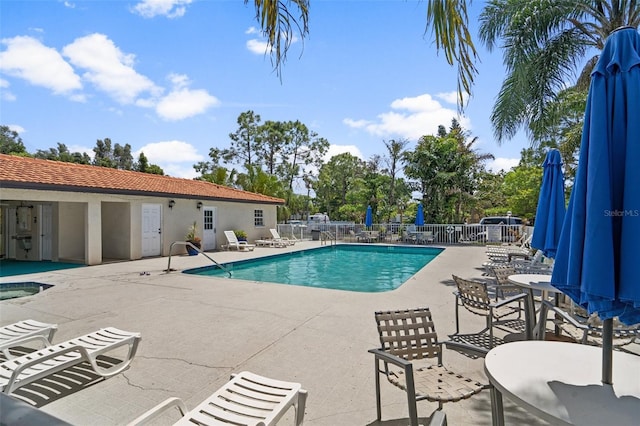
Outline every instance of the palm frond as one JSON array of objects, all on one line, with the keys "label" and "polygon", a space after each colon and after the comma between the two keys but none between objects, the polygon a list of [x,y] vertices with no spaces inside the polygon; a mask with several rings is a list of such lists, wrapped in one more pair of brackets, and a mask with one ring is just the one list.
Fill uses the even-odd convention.
[{"label": "palm frond", "polygon": [[[309,0],[254,0],[256,19],[260,24],[263,35],[267,38],[268,46],[266,53],[270,54],[272,63],[278,76],[281,76],[281,67],[286,60],[287,53],[294,39],[294,29],[296,29],[302,41],[309,33],[308,23],[309,5]],[[299,16],[296,18],[291,10],[294,5],[299,11]],[[244,0],[246,5],[250,0]]]},{"label": "palm frond", "polygon": [[428,0],[425,34],[431,27],[434,33],[436,46],[438,51],[442,50],[449,65],[457,64],[458,78],[457,88],[458,92],[458,106],[461,111],[464,107],[465,101],[464,93],[471,95],[471,90],[477,70],[475,63],[479,58],[468,27],[467,0]]}]

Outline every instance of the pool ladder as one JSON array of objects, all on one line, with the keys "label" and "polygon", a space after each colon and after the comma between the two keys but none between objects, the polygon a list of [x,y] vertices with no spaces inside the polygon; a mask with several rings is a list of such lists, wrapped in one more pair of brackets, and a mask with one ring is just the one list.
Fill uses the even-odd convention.
[{"label": "pool ladder", "polygon": [[325,245],[327,241],[330,241],[331,246],[336,244],[336,236],[332,233],[329,231],[323,231],[320,233],[320,237],[321,245]]},{"label": "pool ladder", "polygon": [[232,276],[231,272],[222,265],[209,256],[199,248],[189,242],[185,241],[174,241],[170,246],[167,269],[164,271],[168,273],[174,271],[170,268],[172,252],[174,245],[182,245],[186,247],[190,247],[197,251],[198,253],[203,255],[214,263],[218,267],[230,275],[228,276],[230,277]]}]

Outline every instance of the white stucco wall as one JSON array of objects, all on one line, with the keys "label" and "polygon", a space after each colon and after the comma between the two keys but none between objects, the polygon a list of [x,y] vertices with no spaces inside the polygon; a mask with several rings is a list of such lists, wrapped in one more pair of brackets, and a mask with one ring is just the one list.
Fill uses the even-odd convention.
[{"label": "white stucco wall", "polygon": [[[102,263],[103,259],[141,259],[142,214],[141,209],[142,204],[158,204],[161,208],[161,255],[168,256],[171,242],[184,240],[189,228],[195,220],[200,237],[203,229],[203,209],[197,209],[197,202],[201,201],[204,207],[216,207],[216,247],[227,243],[223,230],[243,229],[247,232],[249,241],[269,236],[269,228],[275,228],[277,221],[277,206],[266,204],[177,198],[168,196],[152,197],[135,195],[101,194],[74,192],[30,190],[3,188],[1,196],[4,205],[3,209],[23,203],[35,204],[42,203],[53,204],[52,252],[55,260],[71,260],[91,264]],[[254,221],[254,210],[263,210],[264,226],[255,226]],[[37,260],[35,246],[29,257]],[[172,209],[168,207],[171,198],[176,202]],[[5,235],[5,242],[10,240],[11,235]],[[1,219],[6,222],[7,218],[4,214]],[[3,229],[6,229],[6,223],[2,223]]]}]

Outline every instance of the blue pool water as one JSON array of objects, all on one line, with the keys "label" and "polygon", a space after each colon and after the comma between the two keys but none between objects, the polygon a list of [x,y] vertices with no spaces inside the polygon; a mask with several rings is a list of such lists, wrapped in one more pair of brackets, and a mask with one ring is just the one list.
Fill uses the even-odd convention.
[{"label": "blue pool water", "polygon": [[33,295],[50,288],[54,285],[34,282],[15,282],[13,283],[0,283],[0,300],[4,300],[23,297]]},{"label": "blue pool water", "polygon": [[[444,249],[419,247],[358,245],[340,244],[335,246],[329,246],[223,264],[224,268],[231,271],[232,279],[237,279],[334,289],[363,292],[382,292],[396,289],[437,256]],[[228,278],[228,274],[216,266],[183,271],[187,273]]]}]

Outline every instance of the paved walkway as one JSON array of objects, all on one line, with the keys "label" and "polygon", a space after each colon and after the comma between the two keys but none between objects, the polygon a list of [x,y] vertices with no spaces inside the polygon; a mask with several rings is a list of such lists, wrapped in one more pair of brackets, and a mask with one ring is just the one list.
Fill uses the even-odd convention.
[{"label": "paved walkway", "polygon": [[[309,392],[305,420],[307,426],[390,425],[407,424],[407,407],[404,393],[386,382],[382,383],[383,422],[376,422],[373,356],[366,350],[379,346],[373,311],[427,306],[431,308],[440,338],[444,340],[455,329],[452,273],[469,278],[481,278],[481,263],[486,260],[483,246],[451,246],[397,290],[384,293],[360,293],[187,275],[179,270],[211,264],[204,256],[180,256],[172,258],[171,265],[177,272],[166,273],[167,257],[3,278],[0,282],[33,281],[55,284],[53,288],[35,296],[0,302],[0,325],[28,318],[59,324],[56,343],[107,326],[141,332],[142,341],[131,367],[125,373],[80,389],[42,406],[43,410],[73,424],[82,425],[121,425],[170,396],[179,396],[192,408],[228,380],[230,373],[246,370],[284,380],[300,382]],[[485,391],[469,400],[444,405],[450,425],[489,425],[491,421],[489,392]],[[445,351],[445,364],[486,383],[482,360],[473,360],[452,351]],[[220,262],[318,246],[319,242],[308,241],[289,248],[257,248],[252,252],[216,252],[209,255]],[[505,401],[507,424],[544,424],[509,402]],[[425,424],[437,404],[424,401],[417,405]],[[175,412],[160,419],[157,424],[169,424],[178,417]],[[481,328],[483,320],[468,315],[465,320]],[[290,417],[279,424],[289,424]]]}]

